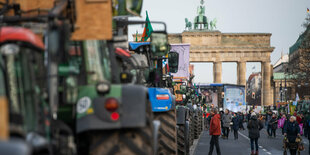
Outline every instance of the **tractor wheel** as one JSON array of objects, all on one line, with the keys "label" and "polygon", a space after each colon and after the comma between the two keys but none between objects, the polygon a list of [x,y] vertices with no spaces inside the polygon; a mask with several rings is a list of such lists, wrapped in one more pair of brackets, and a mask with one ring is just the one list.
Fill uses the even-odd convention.
[{"label": "tractor wheel", "polygon": [[193,113],[191,111],[190,118],[190,135],[189,133],[190,137],[190,145],[193,145],[194,137],[194,131],[195,125]]},{"label": "tractor wheel", "polygon": [[188,155],[189,153],[190,144],[189,143],[189,132],[188,130],[190,129],[185,129],[185,125],[180,125],[178,131],[177,130],[178,135],[177,139],[178,147],[178,155]]},{"label": "tractor wheel", "polygon": [[153,113],[151,109],[150,103],[147,103],[146,110],[146,126],[142,128],[124,129],[117,130],[97,131],[93,131],[84,136],[89,136],[88,141],[89,141],[88,154],[96,155],[99,154],[106,154],[131,155],[138,154],[145,155],[149,155],[154,154],[153,135]]},{"label": "tractor wheel", "polygon": [[201,132],[201,124],[200,111],[198,111],[197,118],[198,125],[197,126],[198,130],[197,128],[198,132],[198,138]]},{"label": "tractor wheel", "polygon": [[176,154],[177,150],[177,144],[176,139],[177,135],[176,130],[176,115],[175,110],[173,110],[166,112],[162,112],[154,113],[155,117],[155,119],[160,121],[161,123],[159,130],[159,134],[158,139],[159,143],[158,144],[158,149],[157,153],[160,154],[165,155]]},{"label": "tractor wheel", "polygon": [[199,120],[199,136],[203,130],[203,118],[202,111],[199,111],[199,118],[198,116]]},{"label": "tractor wheel", "polygon": [[190,147],[186,145],[188,145],[188,140],[186,134],[185,126],[184,125],[180,125],[178,131],[177,130],[178,135],[177,139],[178,149],[178,155],[184,155],[188,154],[188,149],[186,148]]},{"label": "tractor wheel", "polygon": [[194,130],[194,139],[198,139],[199,135],[199,123],[198,116],[194,116],[194,127],[195,125]]},{"label": "tractor wheel", "polygon": [[178,147],[177,145],[178,149],[178,155],[185,154],[185,149],[186,151],[185,144],[185,140],[186,142],[185,135],[185,129],[184,125],[179,125],[179,127],[177,131],[177,141]]},{"label": "tractor wheel", "polygon": [[201,118],[201,131],[203,132],[205,128],[205,120],[203,112],[202,111]]},{"label": "tractor wheel", "polygon": [[51,126],[52,140],[55,142],[53,146],[53,154],[64,155],[72,155],[76,154],[76,146],[74,142],[73,132],[72,131],[69,127],[69,126],[65,124],[65,123],[59,120],[52,120],[51,122]]},{"label": "tractor wheel", "polygon": [[93,132],[90,137],[90,141],[89,154],[94,155],[101,154],[105,154],[109,155],[109,154],[132,155],[137,154],[146,155],[153,154],[153,152],[152,133],[150,129],[145,130],[147,129],[137,128],[139,129],[125,129],[119,130],[113,131],[115,130],[97,132]]}]

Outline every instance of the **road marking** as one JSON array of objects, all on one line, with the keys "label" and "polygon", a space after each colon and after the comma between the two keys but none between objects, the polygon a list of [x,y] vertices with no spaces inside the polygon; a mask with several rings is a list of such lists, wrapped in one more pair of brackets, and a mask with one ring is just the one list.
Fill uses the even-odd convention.
[{"label": "road marking", "polygon": [[271,155],[270,151],[269,153],[268,151],[267,154]]},{"label": "road marking", "polygon": [[259,148],[264,148],[261,146],[259,146]]},{"label": "road marking", "polygon": [[266,152],[267,150],[263,148],[262,150]]},{"label": "road marking", "polygon": [[250,140],[250,138],[249,138],[240,132],[238,130],[238,132],[240,135],[248,140]]}]

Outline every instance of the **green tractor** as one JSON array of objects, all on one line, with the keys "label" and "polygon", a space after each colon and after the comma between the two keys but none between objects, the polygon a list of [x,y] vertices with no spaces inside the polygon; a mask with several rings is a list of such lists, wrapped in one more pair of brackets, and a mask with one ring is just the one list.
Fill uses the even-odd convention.
[{"label": "green tractor", "polygon": [[[28,144],[29,148],[33,154],[74,154],[75,150],[74,146],[68,146],[73,143],[73,135],[70,129],[61,121],[52,119],[50,115],[50,107],[46,99],[46,79],[44,63],[44,44],[31,30],[20,27],[1,27],[0,56],[0,84],[1,82],[0,93],[8,102],[9,123],[8,128],[9,139],[16,140],[16,139],[23,140]],[[64,141],[67,141],[61,145],[56,145]],[[10,19],[8,16],[6,19]]]},{"label": "green tractor", "polygon": [[[77,101],[75,111],[77,141],[78,151],[79,154],[108,154],[112,153],[129,154],[152,154],[156,151],[154,147],[153,136],[153,117],[150,104],[147,97],[147,91],[145,87],[137,85],[116,83],[114,81],[120,81],[120,75],[113,74],[118,67],[113,65],[115,60],[114,51],[109,49],[107,41],[93,40],[88,40],[75,43],[73,49],[80,51],[80,55],[69,56],[60,66],[64,66],[70,64],[74,65],[78,56],[81,60],[77,67],[79,74],[72,76],[65,76],[60,78],[60,81],[66,81],[66,86],[64,87],[69,89],[62,91],[67,93],[66,99],[73,99],[69,97],[77,97],[72,100]],[[66,114],[57,113],[59,117],[64,116],[68,116],[68,111],[73,108],[68,108],[68,104],[64,104],[64,106],[60,106],[60,110]],[[77,89],[77,95],[74,95],[69,91]],[[78,81],[76,85],[71,85],[70,81]],[[68,120],[68,123],[73,122]]]}]

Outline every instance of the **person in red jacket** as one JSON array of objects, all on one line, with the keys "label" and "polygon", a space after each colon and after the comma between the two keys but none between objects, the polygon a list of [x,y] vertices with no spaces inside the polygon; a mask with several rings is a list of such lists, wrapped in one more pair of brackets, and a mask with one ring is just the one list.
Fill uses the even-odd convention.
[{"label": "person in red jacket", "polygon": [[219,137],[221,134],[221,123],[220,118],[221,120],[219,113],[218,115],[217,109],[213,109],[212,112],[213,110],[213,117],[211,118],[210,125],[209,133],[211,136],[210,144],[209,155],[212,155],[214,147],[215,144],[217,155],[221,155],[219,144]]}]

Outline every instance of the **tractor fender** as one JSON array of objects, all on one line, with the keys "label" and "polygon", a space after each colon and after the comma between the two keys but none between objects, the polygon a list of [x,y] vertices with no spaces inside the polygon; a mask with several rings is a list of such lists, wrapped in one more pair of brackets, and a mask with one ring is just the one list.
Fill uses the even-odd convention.
[{"label": "tractor fender", "polygon": [[184,125],[186,120],[186,116],[187,110],[185,107],[181,106],[180,105],[177,109],[176,114],[177,124],[180,125]]},{"label": "tractor fender", "polygon": [[189,121],[186,121],[185,124],[185,138],[186,144],[185,144],[188,149],[190,148],[190,143],[189,145],[190,137],[190,125]]},{"label": "tractor fender", "polygon": [[119,107],[117,111],[119,115],[119,119],[116,121],[111,121],[111,113],[105,109],[105,102],[108,98],[114,96],[108,95],[98,96],[92,99],[92,103],[91,104],[93,108],[93,113],[84,116],[77,119],[77,133],[79,133],[91,130],[105,130],[105,129],[109,130],[113,129],[130,128],[138,128],[146,126],[146,107],[148,103],[147,98],[147,88],[143,86],[137,85],[128,84],[124,85],[119,85],[119,89],[121,92],[119,97],[115,97],[119,103]]}]

